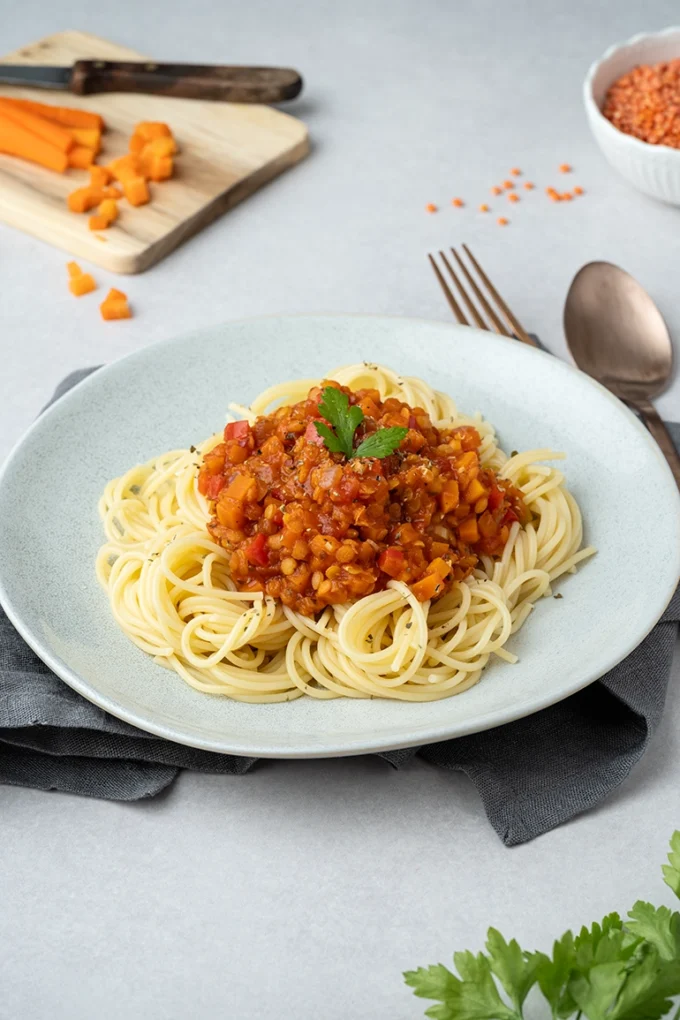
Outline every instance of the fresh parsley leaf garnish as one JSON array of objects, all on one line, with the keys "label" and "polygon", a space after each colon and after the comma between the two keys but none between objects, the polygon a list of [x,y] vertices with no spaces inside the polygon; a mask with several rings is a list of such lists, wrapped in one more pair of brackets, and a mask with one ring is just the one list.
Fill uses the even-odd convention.
[{"label": "fresh parsley leaf garnish", "polygon": [[396,426],[381,429],[367,437],[354,452],[353,456],[360,457],[384,458],[392,454],[399,446],[408,433],[408,428]]},{"label": "fresh parsley leaf garnish", "polygon": [[[524,1020],[524,1001],[535,984],[549,1005],[554,1020],[659,1020],[671,1011],[673,997],[680,995],[680,912],[638,901],[623,922],[617,913],[608,915],[601,922],[582,928],[576,938],[569,931],[554,943],[552,956],[524,951],[515,940],[506,941],[496,929],[489,929],[485,954],[455,953],[456,974],[441,964],[404,973],[404,978],[418,996],[438,1002],[425,1013],[435,1020]],[[673,891],[680,891],[680,831],[672,837],[669,864],[664,866],[664,877]],[[673,1017],[680,1018],[680,1008]]]},{"label": "fresh parsley leaf garnish", "polygon": [[319,404],[319,410],[324,417],[334,427],[338,448],[335,449],[328,445],[328,437],[318,426],[323,423],[315,422],[316,429],[323,437],[328,448],[333,452],[341,452],[348,458],[353,457],[353,437],[356,430],[363,420],[364,416],[360,407],[356,405],[349,406],[348,396],[340,390],[333,387],[326,387],[322,394],[322,400]]},{"label": "fresh parsley leaf garnish", "polygon": [[320,421],[315,421],[314,424],[318,434],[324,439],[325,446],[333,453],[342,453],[348,456],[352,456],[347,454],[346,449],[341,440],[333,431],[331,427]]},{"label": "fresh parsley leaf garnish", "polygon": [[323,391],[319,410],[327,422],[314,421],[317,433],[324,439],[324,443],[331,452],[344,454],[347,459],[359,457],[385,458],[395,451],[406,436],[409,430],[405,427],[393,427],[381,429],[366,438],[355,451],[353,444],[355,431],[365,418],[359,405],[350,406],[348,396],[334,387],[326,387]]}]

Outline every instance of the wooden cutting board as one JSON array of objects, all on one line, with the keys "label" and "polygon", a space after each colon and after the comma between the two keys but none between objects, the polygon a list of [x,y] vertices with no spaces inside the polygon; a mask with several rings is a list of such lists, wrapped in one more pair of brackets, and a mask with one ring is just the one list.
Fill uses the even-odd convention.
[{"label": "wooden cutting board", "polygon": [[[306,126],[297,119],[266,106],[195,101],[165,97],[116,93],[80,97],[64,92],[0,86],[0,95],[84,108],[101,113],[108,127],[98,161],[102,164],[125,153],[134,126],[139,120],[164,121],[170,125],[179,145],[175,177],[166,182],[151,185],[152,203],[134,209],[124,199],[119,203],[120,215],[114,226],[97,234],[88,230],[88,216],[72,214],[66,207],[66,195],[89,181],[87,171],[71,170],[62,175],[0,153],[0,220],[116,273],[137,273],[151,267],[185,240],[277,175],[303,158],[309,150]],[[123,60],[147,59],[132,50],[82,32],[68,31],[53,35],[2,58],[11,63],[68,65],[80,58]]]}]

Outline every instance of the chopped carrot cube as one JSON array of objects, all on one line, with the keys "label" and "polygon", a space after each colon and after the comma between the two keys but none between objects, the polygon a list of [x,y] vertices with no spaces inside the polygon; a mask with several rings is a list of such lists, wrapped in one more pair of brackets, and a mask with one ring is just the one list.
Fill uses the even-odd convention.
[{"label": "chopped carrot cube", "polygon": [[107,168],[115,179],[123,183],[125,178],[134,177],[138,177],[142,172],[141,164],[139,158],[134,154],[129,154],[112,161]]},{"label": "chopped carrot cube", "polygon": [[427,575],[411,586],[411,590],[418,600],[422,602],[429,600],[437,593],[441,590],[442,583],[442,579],[435,571]]},{"label": "chopped carrot cube", "polygon": [[460,524],[458,529],[460,538],[469,545],[479,541],[479,532],[476,518],[468,518]]},{"label": "chopped carrot cube", "polygon": [[177,146],[172,136],[165,136],[155,138],[145,143],[143,152],[159,156],[173,156],[177,151]]},{"label": "chopped carrot cube", "polygon": [[462,199],[458,198],[453,198],[451,203],[454,207],[458,208],[463,207],[464,204]]},{"label": "chopped carrot cube", "polygon": [[131,312],[126,295],[122,292],[113,287],[99,307],[103,320],[111,320],[122,319],[131,317]]},{"label": "chopped carrot cube", "polygon": [[148,156],[145,149],[141,155],[142,165],[146,176],[154,181],[161,181],[169,179],[173,175],[174,165],[172,156],[168,155],[161,156],[151,153]]},{"label": "chopped carrot cube", "polygon": [[102,194],[105,198],[114,199],[118,199],[123,197],[123,192],[116,186],[110,186],[102,189]]},{"label": "chopped carrot cube", "polygon": [[105,216],[99,213],[90,216],[88,220],[88,226],[91,231],[106,230],[110,225],[110,220]]},{"label": "chopped carrot cube", "polygon": [[129,153],[138,155],[148,143],[146,139],[142,135],[135,132],[130,138],[129,145]]},{"label": "chopped carrot cube", "polygon": [[139,135],[147,141],[151,141],[157,138],[166,137],[172,137],[172,133],[168,125],[162,122],[139,122],[135,127],[134,134]]},{"label": "chopped carrot cube", "polygon": [[131,176],[124,178],[121,182],[123,186],[124,195],[132,206],[139,206],[150,202],[150,195],[147,183],[143,176]]},{"label": "chopped carrot cube", "polygon": [[118,216],[118,207],[116,202],[114,199],[106,198],[99,204],[98,211],[99,215],[103,216],[108,219],[109,224],[115,221]]},{"label": "chopped carrot cube", "polygon": [[89,273],[83,273],[80,266],[74,261],[67,263],[67,269],[69,273],[69,289],[74,296],[81,296],[96,289],[96,285],[92,277]]},{"label": "chopped carrot cube", "polygon": [[96,290],[96,284],[90,273],[82,273],[69,281],[69,289],[73,295],[79,297]]},{"label": "chopped carrot cube", "polygon": [[430,213],[434,213],[437,212],[437,206],[433,203],[428,203],[425,207],[426,212]]},{"label": "chopped carrot cube", "polygon": [[69,208],[72,212],[79,213],[86,212],[98,204],[101,199],[101,192],[89,186],[78,189],[68,195],[67,202]]},{"label": "chopped carrot cube", "polygon": [[90,178],[91,186],[95,188],[101,189],[108,185],[111,179],[110,171],[104,166],[94,165],[90,167]]}]

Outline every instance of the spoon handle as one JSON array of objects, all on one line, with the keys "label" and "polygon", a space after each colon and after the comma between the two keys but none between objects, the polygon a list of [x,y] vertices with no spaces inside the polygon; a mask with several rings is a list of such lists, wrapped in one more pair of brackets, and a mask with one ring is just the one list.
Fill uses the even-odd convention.
[{"label": "spoon handle", "polygon": [[650,432],[658,444],[668,463],[680,490],[680,459],[670,434],[655,408],[649,401],[635,400],[635,406],[642,416]]}]

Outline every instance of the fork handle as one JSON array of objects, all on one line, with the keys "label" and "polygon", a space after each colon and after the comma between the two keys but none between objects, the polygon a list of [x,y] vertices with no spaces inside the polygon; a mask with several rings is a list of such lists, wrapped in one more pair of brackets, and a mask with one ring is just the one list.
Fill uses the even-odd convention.
[{"label": "fork handle", "polygon": [[656,441],[665,457],[672,472],[679,490],[680,488],[680,459],[670,434],[660,416],[651,402],[638,399],[633,405],[640,413],[649,431]]}]

